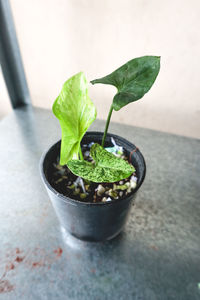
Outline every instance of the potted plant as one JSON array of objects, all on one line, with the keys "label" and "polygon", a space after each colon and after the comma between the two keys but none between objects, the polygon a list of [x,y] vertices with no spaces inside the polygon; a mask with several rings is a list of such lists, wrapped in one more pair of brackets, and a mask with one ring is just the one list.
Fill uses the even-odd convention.
[{"label": "potted plant", "polygon": [[114,85],[117,89],[117,93],[114,97],[108,116],[104,133],[86,131],[96,117],[96,109],[88,95],[88,85],[84,74],[80,72],[66,81],[59,95],[53,105],[53,113],[59,120],[62,132],[62,140],[55,144],[43,154],[40,164],[41,176],[61,224],[69,233],[80,239],[90,241],[103,241],[115,237],[123,228],[135,196],[145,177],[146,168],[144,159],[137,147],[123,138],[112,134],[107,134],[112,111],[117,111],[126,105],[142,98],[149,90],[153,84],[159,72],[160,66],[160,57],[154,56],[144,56],[131,60],[107,76],[90,82],[93,84],[101,83]]}]

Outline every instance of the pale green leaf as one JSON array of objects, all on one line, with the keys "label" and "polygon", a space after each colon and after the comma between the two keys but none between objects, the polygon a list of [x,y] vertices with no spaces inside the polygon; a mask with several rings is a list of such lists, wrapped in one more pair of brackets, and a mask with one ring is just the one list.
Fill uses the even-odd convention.
[{"label": "pale green leaf", "polygon": [[94,144],[91,148],[90,153],[95,163],[85,161],[77,160],[70,160],[67,164],[68,168],[76,175],[93,182],[114,182],[129,177],[135,170],[135,168],[123,159],[117,157],[111,153],[110,153],[98,144]]},{"label": "pale green leaf", "polygon": [[68,161],[72,159],[78,159],[78,156],[80,145],[81,140],[88,128],[95,119],[96,117],[96,110],[94,105],[88,95],[88,84],[84,74],[81,72],[68,79],[64,84],[59,96],[58,96],[53,105],[53,112],[59,120],[62,132],[61,148],[60,159],[60,164],[63,165],[67,164]]},{"label": "pale green leaf", "polygon": [[109,84],[115,86],[118,90],[117,94],[113,97],[113,108],[117,111],[129,103],[138,100],[143,97],[145,93],[147,93],[152,86],[159,72],[160,66],[160,57],[156,56],[145,56],[137,58],[131,60],[110,74],[102,78],[90,81],[93,84],[100,83],[105,84]]}]

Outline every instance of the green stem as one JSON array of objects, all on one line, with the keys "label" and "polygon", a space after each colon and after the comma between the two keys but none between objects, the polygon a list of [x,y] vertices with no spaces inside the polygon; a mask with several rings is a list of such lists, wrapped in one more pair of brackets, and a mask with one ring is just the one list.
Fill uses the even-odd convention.
[{"label": "green stem", "polygon": [[109,113],[107,118],[106,125],[104,132],[104,133],[102,141],[102,147],[104,147],[105,140],[106,138],[109,125],[113,109],[113,106],[111,105]]},{"label": "green stem", "polygon": [[79,155],[81,160],[85,160],[84,159],[82,152],[81,147],[80,145],[79,151]]}]

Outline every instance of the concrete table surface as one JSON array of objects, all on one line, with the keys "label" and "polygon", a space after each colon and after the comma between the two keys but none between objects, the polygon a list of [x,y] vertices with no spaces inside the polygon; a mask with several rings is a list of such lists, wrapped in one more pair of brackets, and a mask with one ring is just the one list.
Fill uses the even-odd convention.
[{"label": "concrete table surface", "polygon": [[[24,300],[89,299],[100,300],[113,299],[161,300],[170,299],[191,300],[200,299],[200,140],[187,138],[140,128],[111,123],[110,132],[123,136],[138,146],[146,159],[147,171],[145,182],[138,193],[135,206],[133,206],[129,220],[124,230],[118,237],[111,241],[103,243],[91,243],[83,242],[71,237],[61,230],[48,196],[40,178],[38,166],[40,157],[43,151],[60,138],[60,130],[59,123],[50,111],[36,108],[22,108],[17,110],[0,122],[0,300]],[[90,129],[94,130],[103,131],[104,122],[97,120]]]}]

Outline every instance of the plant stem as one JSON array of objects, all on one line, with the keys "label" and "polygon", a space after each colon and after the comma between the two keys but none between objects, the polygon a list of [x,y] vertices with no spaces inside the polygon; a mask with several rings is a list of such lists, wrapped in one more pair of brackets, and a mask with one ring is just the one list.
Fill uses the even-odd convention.
[{"label": "plant stem", "polygon": [[84,158],[82,152],[81,147],[80,145],[79,152],[80,160],[84,160]]},{"label": "plant stem", "polygon": [[102,142],[102,147],[104,147],[105,140],[106,138],[109,125],[113,109],[113,106],[111,105],[109,113],[107,119],[105,128],[103,137]]}]

